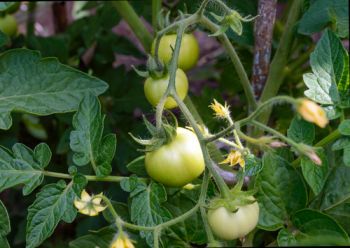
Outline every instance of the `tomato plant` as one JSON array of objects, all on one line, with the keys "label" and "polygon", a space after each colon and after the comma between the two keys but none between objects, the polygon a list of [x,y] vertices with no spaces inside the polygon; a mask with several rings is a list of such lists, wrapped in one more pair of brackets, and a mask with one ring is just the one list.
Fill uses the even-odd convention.
[{"label": "tomato plant", "polygon": [[183,1],[154,0],[150,1],[30,1],[0,2],[0,248],[68,247],[72,248],[195,247],[350,246],[349,205],[350,201],[350,105],[349,62],[349,2],[345,0],[224,1],[220,0],[203,0]]},{"label": "tomato plant", "polygon": [[145,166],[148,173],[153,179],[164,184],[165,185],[175,187],[181,187],[191,182],[199,176],[203,172],[205,167],[200,145],[196,135],[191,131],[180,127],[176,129],[176,135],[173,140],[154,151],[147,153],[145,159]]},{"label": "tomato plant", "polygon": [[[169,78],[170,80],[169,74],[165,76],[160,78],[155,79],[151,77],[147,78],[144,85],[144,89],[145,95],[148,101],[155,107],[159,102],[166,91],[169,84]],[[177,69],[176,73],[175,82],[176,91],[179,96],[182,100],[186,97],[188,90],[188,80],[186,75],[181,69]],[[171,109],[177,106],[177,103],[172,98],[168,97],[165,102],[164,108]]]}]

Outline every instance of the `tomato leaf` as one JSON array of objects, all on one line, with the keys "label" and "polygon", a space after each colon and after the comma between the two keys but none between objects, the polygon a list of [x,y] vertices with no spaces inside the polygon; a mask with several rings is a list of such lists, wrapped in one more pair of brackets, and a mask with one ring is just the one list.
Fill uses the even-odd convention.
[{"label": "tomato leaf", "polygon": [[[132,177],[121,182],[121,186],[124,190],[131,193],[129,197],[132,197],[130,209],[131,221],[139,225],[146,226],[155,226],[164,222],[171,219],[172,215],[162,204],[167,201],[167,195],[164,186],[153,181],[148,185],[142,182],[135,177]],[[153,232],[140,232],[142,238],[146,238],[147,243],[151,246],[153,246]]]},{"label": "tomato leaf", "polygon": [[43,170],[48,164],[51,159],[51,152],[48,146],[42,143],[35,147],[34,152],[29,148],[22,144],[16,143],[12,149],[12,153],[6,149],[0,146],[0,191],[20,184],[24,184],[23,190],[23,194],[26,195],[30,194],[33,190],[41,184],[43,180]]},{"label": "tomato leaf", "polygon": [[313,3],[310,7],[305,13],[301,19],[299,24],[298,31],[300,33],[309,35],[313,33],[319,32],[329,24],[333,24],[336,28],[336,32],[340,37],[344,38],[349,36],[349,14],[348,16],[349,8],[349,4],[347,0],[316,0],[318,1],[313,1]]},{"label": "tomato leaf", "polygon": [[105,116],[101,114],[101,106],[96,96],[89,94],[84,97],[77,112],[73,118],[73,125],[74,129],[70,135],[70,148],[74,151],[73,160],[76,165],[81,166],[88,164],[90,162],[97,176],[106,176],[110,174],[112,170],[111,163],[115,154],[116,146],[116,137],[113,133],[102,137],[104,128],[104,120]]},{"label": "tomato leaf", "polygon": [[94,95],[99,95],[105,91],[108,87],[106,83],[96,78],[59,63],[57,59],[53,58],[42,58],[38,52],[25,49],[12,49],[0,55],[0,129],[9,129],[12,124],[11,111],[17,111],[41,115],[49,115],[55,113],[59,113],[72,112],[77,110],[79,104],[85,93],[91,92]]},{"label": "tomato leaf", "polygon": [[[3,236],[5,236],[10,233],[11,229],[9,216],[7,212],[6,208],[0,199],[0,237]],[[1,245],[1,241],[0,243]]]},{"label": "tomato leaf", "polygon": [[301,161],[301,166],[303,175],[306,181],[309,185],[313,191],[315,195],[318,195],[321,191],[326,181],[328,174],[329,169],[328,160],[323,149],[319,149],[318,151],[317,149],[317,154],[320,158],[322,162],[322,164],[321,165],[317,165],[307,157],[303,157]]},{"label": "tomato leaf", "polygon": [[74,207],[73,202],[82,189],[86,184],[86,180],[84,180],[79,176],[70,183],[68,185],[62,180],[54,184],[45,185],[36,196],[36,199],[32,205],[28,209],[26,233],[26,247],[31,248],[39,246],[45,239],[52,235],[56,227],[61,220],[70,223],[76,218],[77,211]]},{"label": "tomato leaf", "polygon": [[342,121],[338,128],[340,133],[343,135],[348,136],[350,136],[350,120],[346,120]]},{"label": "tomato leaf", "polygon": [[326,213],[330,215],[340,223],[345,230],[346,230],[349,235],[350,233],[350,199],[342,203],[326,212]]},{"label": "tomato leaf", "polygon": [[347,106],[349,99],[349,88],[348,77],[344,75],[348,69],[348,56],[346,51],[338,37],[333,33],[328,30],[324,32],[322,37],[318,42],[314,52],[310,55],[310,62],[312,70],[312,73],[307,73],[303,75],[304,81],[308,89],[304,92],[307,97],[321,104],[328,105],[332,105]]},{"label": "tomato leaf", "polygon": [[320,245],[350,245],[350,240],[347,234],[344,230],[334,219],[327,215],[317,211],[309,209],[305,209],[300,211],[299,211],[293,215],[292,220],[293,223],[298,230],[296,233],[295,237],[297,241],[296,245],[301,246],[305,245],[306,246],[311,245],[315,246]]},{"label": "tomato leaf", "polygon": [[331,209],[350,199],[350,180],[349,182],[350,174],[350,167],[342,166],[336,166],[332,171],[328,177],[326,183],[324,187],[322,196],[321,197],[321,201],[320,208],[322,211]]},{"label": "tomato leaf", "polygon": [[109,248],[112,241],[114,237],[117,232],[116,228],[112,226],[108,226],[101,229],[97,231],[90,231],[90,233],[86,235],[80,237],[75,240],[70,242],[69,245],[70,248],[83,248],[81,247],[88,248],[97,248],[95,247],[104,248]]},{"label": "tomato leaf", "polygon": [[1,236],[0,237],[0,247],[5,248],[10,248],[10,247],[6,238]]},{"label": "tomato leaf", "polygon": [[287,132],[288,138],[290,138],[296,142],[299,143],[303,143],[305,144],[312,145],[313,142],[315,137],[315,129],[314,125],[309,122],[297,117],[294,117]]},{"label": "tomato leaf", "polygon": [[306,188],[301,176],[292,166],[292,165],[281,157],[271,153],[265,153],[263,159],[263,169],[257,177],[256,180],[255,186],[258,190],[256,197],[260,207],[259,227],[265,230],[276,230],[284,226],[284,222],[288,220],[290,215],[306,206],[307,200]]}]

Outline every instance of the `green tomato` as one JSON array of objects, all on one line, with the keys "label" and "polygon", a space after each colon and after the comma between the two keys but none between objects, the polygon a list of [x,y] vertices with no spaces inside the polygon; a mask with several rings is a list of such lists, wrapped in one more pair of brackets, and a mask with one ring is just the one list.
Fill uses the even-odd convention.
[{"label": "green tomato", "polygon": [[17,32],[17,22],[15,18],[11,15],[7,15],[3,17],[0,17],[0,30],[7,35],[11,37],[15,35]]},{"label": "green tomato", "polygon": [[[247,205],[239,207],[237,212],[231,212],[224,207],[220,207],[216,209],[208,211],[208,218],[209,224],[214,234],[220,238],[226,240],[232,240],[243,237],[253,230],[256,226],[258,222],[259,216],[259,206],[257,202]],[[253,197],[250,199],[254,199]]]},{"label": "green tomato", "polygon": [[[146,79],[144,86],[145,95],[148,101],[154,106],[156,106],[165,92],[168,86],[170,77],[168,75],[164,77],[159,79],[154,79],[150,77]],[[176,91],[179,96],[182,100],[186,97],[188,90],[188,80],[186,75],[181,69],[177,69],[176,74],[175,83]],[[166,100],[164,107],[167,109],[171,109],[177,107],[176,101],[173,98],[169,97]]]},{"label": "green tomato", "polygon": [[204,160],[199,142],[195,134],[191,131],[184,128],[178,127],[176,131],[177,133],[174,139],[169,143],[162,146],[158,149],[154,151],[146,153],[145,160],[145,165],[148,175],[156,181],[171,187],[181,187],[191,182],[203,173],[205,166]]},{"label": "green tomato", "polygon": [[[198,60],[199,54],[199,46],[197,40],[193,34],[184,34],[182,40],[178,60],[178,67],[184,70],[188,70],[195,66]],[[158,56],[161,61],[166,64],[170,62],[175,45],[177,34],[169,34],[171,35],[166,35],[161,38],[159,45]],[[154,57],[155,51],[155,40],[152,45],[152,54]]]}]

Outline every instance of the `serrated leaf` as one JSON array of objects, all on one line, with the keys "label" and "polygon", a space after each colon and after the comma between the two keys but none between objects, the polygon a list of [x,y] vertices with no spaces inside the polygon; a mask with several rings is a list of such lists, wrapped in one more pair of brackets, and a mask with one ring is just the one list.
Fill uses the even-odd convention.
[{"label": "serrated leaf", "polygon": [[298,28],[299,33],[305,34],[309,35],[313,33],[319,32],[329,24],[333,24],[336,28],[336,32],[340,37],[344,38],[349,36],[349,4],[347,0],[316,0],[304,14],[300,21]]},{"label": "serrated leaf", "polygon": [[297,117],[294,117],[287,132],[288,137],[298,143],[302,143],[310,145],[312,145],[313,142],[315,137],[315,128],[313,124],[302,119]]},{"label": "serrated leaf", "polygon": [[328,160],[323,149],[318,149],[317,154],[320,158],[322,162],[322,164],[321,165],[317,165],[312,161],[309,158],[303,157],[301,161],[301,166],[303,175],[306,181],[309,185],[313,191],[315,195],[318,195],[321,191],[326,181],[328,174],[329,169]]},{"label": "serrated leaf", "polygon": [[109,248],[112,241],[117,232],[116,228],[112,226],[108,226],[110,227],[105,227],[97,231],[90,231],[90,233],[86,235],[80,237],[75,240],[70,242],[69,245],[70,248],[80,248],[84,247],[85,248],[97,248],[95,247],[102,248]]},{"label": "serrated leaf", "polygon": [[[148,185],[139,181],[135,177],[128,181],[124,180],[122,187],[128,191],[131,191],[131,195],[132,199],[131,203],[130,210],[131,221],[139,225],[146,226],[155,226],[162,223],[167,220],[171,219],[171,215],[169,211],[161,205],[167,200],[167,195],[164,186],[158,183],[152,182]],[[147,243],[151,246],[153,245],[153,234],[150,232],[140,232],[141,236],[142,237],[146,238]]]},{"label": "serrated leaf", "polygon": [[249,154],[249,155],[245,157],[245,163],[244,172],[244,176],[253,176],[258,175],[261,170],[263,169],[263,165],[261,161],[262,160],[258,158],[252,154]]},{"label": "serrated leaf", "polygon": [[61,220],[68,222],[73,222],[77,212],[73,205],[73,201],[77,195],[75,193],[73,189],[73,182],[69,183],[68,185],[62,180],[54,184],[49,184],[44,186],[36,196],[36,199],[32,205],[28,209],[26,234],[26,248],[32,248],[37,247],[47,238],[52,235],[56,227]]},{"label": "serrated leaf", "polygon": [[350,146],[346,147],[344,150],[343,161],[346,166],[350,167]]},{"label": "serrated leaf", "polygon": [[331,31],[327,30],[318,42],[314,51],[310,57],[310,62],[312,70],[312,73],[307,73],[303,75],[304,81],[308,89],[303,93],[309,98],[319,103],[324,104],[335,105],[340,104],[341,99],[337,87],[338,83],[341,81],[343,72],[346,65],[345,66],[346,51],[342,45],[341,41]]},{"label": "serrated leaf", "polygon": [[265,153],[263,159],[263,169],[259,174],[256,179],[255,187],[258,189],[257,198],[260,207],[259,224],[258,222],[259,227],[265,230],[276,230],[284,226],[284,222],[289,220],[291,214],[305,207],[307,202],[307,198],[306,189],[301,177],[297,171],[293,168],[291,164],[282,158],[272,153]]},{"label": "serrated leaf", "polygon": [[74,151],[73,160],[76,165],[82,166],[87,164],[90,162],[97,176],[106,176],[110,174],[112,170],[111,163],[115,154],[116,144],[116,137],[113,133],[102,138],[104,127],[104,117],[101,112],[101,106],[96,96],[88,94],[83,99],[76,114],[73,116],[73,125],[74,129],[71,133],[70,138],[70,148]]},{"label": "serrated leaf", "polygon": [[0,199],[0,237],[3,236],[5,236],[9,234],[11,230],[9,215],[8,215],[6,207],[4,205]]},{"label": "serrated leaf", "polygon": [[30,194],[32,191],[42,183],[44,175],[43,174],[43,170],[48,164],[50,160],[51,156],[51,152],[47,145],[43,144],[39,144],[35,149],[36,150],[36,154],[29,148],[22,144],[17,143],[13,146],[12,150],[12,154],[4,148],[0,147],[0,191],[17,185],[24,184],[23,190],[23,194],[26,195]]},{"label": "serrated leaf", "polygon": [[338,128],[339,132],[343,135],[348,136],[350,136],[350,120],[346,120],[342,121]]},{"label": "serrated leaf", "polygon": [[40,115],[49,115],[55,113],[62,113],[76,111],[81,100],[86,93],[90,93],[94,95],[102,94],[108,87],[106,83],[96,78],[59,63],[57,59],[53,58],[42,58],[38,52],[25,49],[14,49],[0,54],[0,129],[8,129],[12,126],[11,111],[17,111]]},{"label": "serrated leaf", "polygon": [[317,211],[309,209],[305,209],[299,211],[293,216],[292,221],[294,225],[298,230],[296,233],[295,237],[297,241],[296,245],[301,246],[305,245],[306,246],[313,245],[311,246],[324,245],[341,245],[341,246],[350,244],[350,240],[347,234],[344,230],[334,219],[327,215]]},{"label": "serrated leaf", "polygon": [[334,142],[332,146],[332,150],[334,151],[341,150],[347,147],[350,147],[350,137],[343,137],[339,139]]}]

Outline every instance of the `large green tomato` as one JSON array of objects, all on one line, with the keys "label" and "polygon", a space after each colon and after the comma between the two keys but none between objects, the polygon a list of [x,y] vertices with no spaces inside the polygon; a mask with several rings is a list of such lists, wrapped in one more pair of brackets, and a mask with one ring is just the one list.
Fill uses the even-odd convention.
[{"label": "large green tomato", "polygon": [[0,17],[0,30],[7,35],[11,37],[12,36],[14,36],[17,32],[17,22],[15,18],[11,15],[7,15],[3,17]]},{"label": "large green tomato", "polygon": [[[193,34],[184,34],[181,44],[178,60],[178,67],[184,70],[188,70],[195,66],[198,60],[199,54],[199,46],[197,40]],[[171,35],[166,35],[161,38],[159,45],[158,56],[160,60],[166,64],[170,62],[175,45],[177,34],[169,34]],[[152,54],[154,57],[155,51],[155,40],[152,45]]]},{"label": "large green tomato", "polygon": [[[159,79],[154,79],[150,77],[146,79],[144,86],[145,95],[148,101],[154,106],[156,106],[165,92],[168,86],[170,77],[168,75],[164,77]],[[181,69],[177,69],[175,83],[176,91],[179,96],[182,100],[186,97],[188,90],[188,80],[186,75]],[[178,106],[176,102],[173,98],[169,97],[166,100],[164,107],[167,109],[171,109]]]},{"label": "large green tomato", "polygon": [[204,160],[199,142],[195,134],[191,131],[184,128],[178,127],[176,131],[177,133],[175,138],[169,143],[162,146],[158,149],[154,151],[146,153],[145,162],[146,170],[150,177],[159,182],[167,186],[174,187],[180,187],[189,183],[201,175],[204,170],[205,166]]},{"label": "large green tomato", "polygon": [[259,206],[257,202],[244,206],[240,206],[237,212],[231,212],[224,207],[220,207],[216,209],[208,211],[208,218],[209,224],[213,232],[220,238],[226,240],[232,240],[243,237],[253,230],[256,226],[258,222],[259,216]]}]

